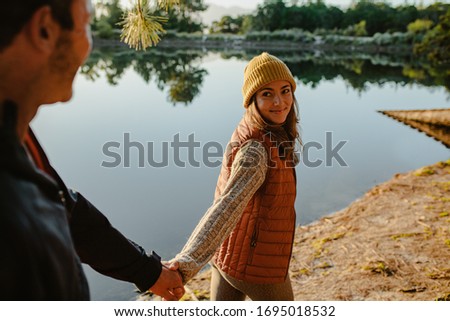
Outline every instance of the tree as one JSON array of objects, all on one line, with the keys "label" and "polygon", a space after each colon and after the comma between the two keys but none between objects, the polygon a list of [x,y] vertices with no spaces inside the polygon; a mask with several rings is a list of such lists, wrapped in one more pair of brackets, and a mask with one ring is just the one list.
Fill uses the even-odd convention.
[{"label": "tree", "polygon": [[252,30],[259,31],[265,30],[270,31],[295,28],[304,30],[313,31],[319,28],[326,29],[333,29],[341,27],[344,14],[342,10],[334,6],[329,7],[321,0],[310,1],[305,5],[297,6],[298,1],[290,1],[291,6],[287,6],[285,0],[266,0],[262,5],[258,6],[257,10],[252,20]]},{"label": "tree", "polygon": [[367,21],[363,20],[358,23],[352,26],[347,27],[344,31],[344,35],[349,36],[353,36],[360,37],[367,36],[366,23],[366,22]]},{"label": "tree", "polygon": [[402,6],[395,8],[395,18],[393,21],[393,25],[390,27],[396,31],[405,32],[408,25],[418,19],[419,15],[419,10],[414,6],[408,5],[410,6]]},{"label": "tree", "polygon": [[156,50],[145,54],[138,55],[134,64],[134,68],[137,73],[142,76],[147,83],[153,74],[157,85],[160,90],[164,90],[168,85],[168,100],[173,103],[183,103],[187,105],[199,94],[204,77],[208,72],[195,61],[202,57],[203,53],[185,52],[176,52],[171,54],[159,53]]},{"label": "tree", "polygon": [[419,11],[419,15],[418,18],[421,19],[425,19],[433,21],[436,25],[439,21],[439,18],[446,13],[449,8],[450,10],[450,6],[449,4],[445,4],[441,2],[437,2]]},{"label": "tree", "polygon": [[114,37],[114,29],[118,29],[121,20],[124,12],[123,11],[119,4],[120,0],[103,0],[95,4],[95,12],[92,27],[98,37],[103,38],[109,39]]},{"label": "tree", "polygon": [[205,11],[207,8],[203,0],[180,0],[180,5],[175,7],[170,8],[167,13],[168,20],[165,26],[168,29],[175,30],[179,32],[189,32],[189,33],[202,31],[204,27],[199,17],[199,12]]},{"label": "tree", "polygon": [[346,11],[343,20],[343,27],[347,27],[358,23],[364,19],[366,22],[366,29],[369,35],[372,35],[376,33],[383,33],[393,28],[393,21],[395,21],[395,10],[386,3],[377,3],[367,0],[361,0]]},{"label": "tree", "polygon": [[103,39],[109,39],[113,38],[114,34],[114,32],[113,28],[107,21],[103,19],[98,19],[100,20],[96,21],[95,26],[96,36]]},{"label": "tree", "polygon": [[254,20],[253,16],[249,14],[250,15],[243,15],[242,18],[243,21],[242,22],[241,29],[239,33],[241,34],[245,34],[249,32],[252,28],[253,24],[253,20]]},{"label": "tree", "polygon": [[236,34],[240,33],[243,24],[244,18],[244,16],[239,16],[236,18],[234,18],[230,16],[224,16],[219,20],[221,21],[214,21],[211,26],[209,30],[210,34],[221,33],[225,33]]},{"label": "tree", "polygon": [[106,15],[106,20],[113,28],[117,28],[122,18],[124,13],[123,9],[119,6],[120,0],[108,0],[106,1],[102,1],[103,5],[104,8],[106,12],[105,17]]},{"label": "tree", "polygon": [[409,23],[407,26],[407,31],[415,34],[424,33],[428,31],[432,26],[434,24],[433,21],[425,19],[418,19],[413,22]]},{"label": "tree", "polygon": [[201,60],[205,54],[203,51],[178,51],[172,52],[153,50],[145,52],[122,51],[118,52],[107,48],[93,51],[87,61],[81,68],[81,73],[91,80],[99,78],[103,73],[110,85],[117,85],[120,79],[128,68],[132,67],[137,74],[147,83],[153,78],[158,88],[162,91],[168,88],[168,100],[174,104],[181,103],[188,105],[200,92],[203,81],[207,71],[201,65]]},{"label": "tree", "polygon": [[286,3],[282,0],[265,0],[262,5],[258,5],[256,13],[253,20],[253,30],[257,30],[259,31],[263,30],[272,31],[281,29],[285,29],[285,25],[286,21],[285,17],[286,15]]},{"label": "tree", "polygon": [[202,68],[189,66],[180,73],[178,73],[172,77],[169,81],[170,88],[169,91],[169,100],[174,104],[179,103],[183,103],[187,105],[192,102],[195,97],[200,93],[200,89],[203,82],[203,79],[207,72],[206,70]]},{"label": "tree", "polygon": [[415,54],[424,56],[434,65],[445,65],[450,64],[450,9],[448,9],[446,13],[439,17],[439,23],[433,28],[426,33],[421,43],[417,44],[414,48]]}]

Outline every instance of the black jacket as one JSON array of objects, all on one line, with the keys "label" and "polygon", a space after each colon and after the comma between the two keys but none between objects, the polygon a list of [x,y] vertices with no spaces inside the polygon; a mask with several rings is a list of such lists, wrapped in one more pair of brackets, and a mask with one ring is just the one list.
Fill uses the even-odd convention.
[{"label": "black jacket", "polygon": [[5,106],[3,125],[0,121],[0,300],[89,300],[88,285],[80,261],[86,263],[99,272],[114,278],[134,283],[142,291],[148,290],[157,280],[161,272],[161,264],[156,254],[148,256],[142,248],[127,239],[109,223],[106,217],[102,214],[80,194],[69,191],[54,170],[51,177],[38,170],[30,159],[17,137],[15,127],[16,112],[14,106]]}]

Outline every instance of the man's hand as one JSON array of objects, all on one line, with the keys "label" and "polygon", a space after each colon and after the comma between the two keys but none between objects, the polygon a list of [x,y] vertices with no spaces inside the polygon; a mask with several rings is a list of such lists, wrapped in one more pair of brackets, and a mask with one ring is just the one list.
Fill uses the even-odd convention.
[{"label": "man's hand", "polygon": [[184,295],[185,291],[183,286],[181,277],[178,271],[178,263],[174,262],[167,266],[163,264],[162,269],[160,276],[157,281],[150,289],[151,292],[162,297],[164,300],[171,301],[177,301]]}]

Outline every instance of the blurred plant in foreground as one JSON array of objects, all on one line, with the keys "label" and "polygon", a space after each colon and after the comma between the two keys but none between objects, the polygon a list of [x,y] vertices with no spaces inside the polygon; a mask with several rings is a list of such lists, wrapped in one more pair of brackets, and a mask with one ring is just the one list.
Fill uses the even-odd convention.
[{"label": "blurred plant in foreground", "polygon": [[121,41],[127,44],[132,48],[139,50],[144,50],[149,47],[157,44],[160,40],[160,35],[165,32],[162,24],[167,22],[168,18],[161,16],[156,16],[151,13],[155,10],[151,10],[157,8],[167,10],[172,7],[180,4],[180,0],[155,0],[152,8],[149,0],[137,0],[131,9],[127,10],[124,15],[123,20],[120,24],[123,26],[121,37]]}]

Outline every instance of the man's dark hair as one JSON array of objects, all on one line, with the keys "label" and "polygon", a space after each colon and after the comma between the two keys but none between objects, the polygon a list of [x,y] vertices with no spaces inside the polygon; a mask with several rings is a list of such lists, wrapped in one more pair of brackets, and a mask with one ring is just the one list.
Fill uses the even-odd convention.
[{"label": "man's dark hair", "polygon": [[16,35],[20,32],[23,27],[29,20],[32,16],[34,12],[43,6],[47,5],[51,7],[53,18],[65,29],[73,29],[73,21],[71,13],[71,8],[72,0],[8,0],[2,3],[2,16],[0,20],[0,52],[9,45],[10,45]]}]

